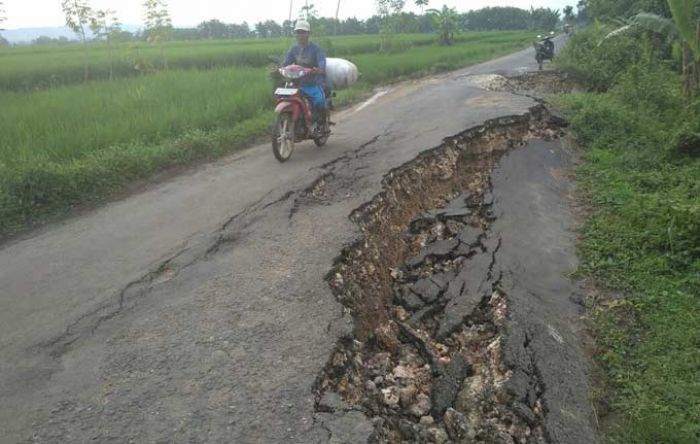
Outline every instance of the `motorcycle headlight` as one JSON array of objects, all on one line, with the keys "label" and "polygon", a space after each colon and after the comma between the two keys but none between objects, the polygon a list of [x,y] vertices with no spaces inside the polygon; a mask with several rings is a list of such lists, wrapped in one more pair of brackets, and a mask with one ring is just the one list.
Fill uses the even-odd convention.
[{"label": "motorcycle headlight", "polygon": [[301,78],[303,76],[303,72],[299,71],[292,71],[283,68],[279,70],[281,75],[286,78],[294,80]]}]

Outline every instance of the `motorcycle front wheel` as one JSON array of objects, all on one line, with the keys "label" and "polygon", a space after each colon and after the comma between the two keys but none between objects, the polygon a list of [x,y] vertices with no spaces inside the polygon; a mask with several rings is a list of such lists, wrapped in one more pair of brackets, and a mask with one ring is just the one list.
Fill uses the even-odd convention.
[{"label": "motorcycle front wheel", "polygon": [[290,158],[294,149],[295,139],[295,124],[290,113],[283,113],[278,115],[273,128],[272,141],[272,147],[275,158],[280,162],[285,162]]},{"label": "motorcycle front wheel", "polygon": [[322,134],[321,136],[314,138],[314,142],[317,147],[321,147],[326,144],[330,136],[330,114],[328,111],[326,114],[325,121],[321,128]]}]

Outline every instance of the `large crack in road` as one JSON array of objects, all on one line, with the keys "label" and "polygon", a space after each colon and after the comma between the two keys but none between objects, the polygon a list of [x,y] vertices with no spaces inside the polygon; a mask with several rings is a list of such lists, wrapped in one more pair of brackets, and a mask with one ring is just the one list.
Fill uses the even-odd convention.
[{"label": "large crack in road", "polygon": [[352,213],[351,219],[360,226],[362,237],[344,250],[327,278],[336,296],[351,311],[355,324],[353,335],[341,340],[316,384],[317,420],[341,441],[345,430],[337,425],[338,416],[357,415],[359,410],[372,419],[373,428],[367,439],[377,443],[424,442],[555,443],[546,426],[547,405],[542,397],[546,388],[530,350],[527,331],[523,345],[529,360],[510,360],[504,346],[511,304],[508,285],[503,285],[504,273],[510,273],[500,259],[504,238],[491,227],[498,218],[494,200],[492,172],[507,152],[528,147],[530,141],[549,141],[562,137],[561,120],[551,115],[543,105],[532,108],[527,115],[499,118],[445,140],[443,145],[388,173],[384,181],[382,193]]},{"label": "large crack in road", "polygon": [[[95,307],[61,325],[54,337],[3,362],[0,388],[6,402],[0,417],[8,423],[11,442],[127,442],[134,441],[327,443],[401,442],[596,443],[587,397],[585,360],[577,345],[577,308],[569,298],[577,289],[565,276],[575,267],[563,172],[568,162],[559,119],[540,101],[504,93],[486,93],[462,80],[468,90],[454,106],[470,105],[495,118],[449,138],[433,149],[421,151],[440,139],[423,133],[452,134],[487,117],[445,124],[434,118],[420,135],[399,120],[374,125],[371,133],[358,136],[343,155],[329,155],[316,165],[295,165],[301,172],[282,187],[272,187],[221,219],[223,223],[189,238],[138,275],[129,277]],[[533,84],[530,80],[515,85],[500,81],[505,90]],[[411,99],[397,113],[415,109]],[[441,102],[454,92],[445,86]]]}]

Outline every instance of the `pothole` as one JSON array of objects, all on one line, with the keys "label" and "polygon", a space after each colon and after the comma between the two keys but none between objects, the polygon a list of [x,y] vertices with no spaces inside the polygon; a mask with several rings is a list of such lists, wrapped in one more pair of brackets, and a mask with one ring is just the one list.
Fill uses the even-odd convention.
[{"label": "pothole", "polygon": [[315,384],[317,412],[362,411],[375,426],[369,442],[382,443],[416,442],[425,443],[465,442],[512,443],[547,442],[543,421],[545,413],[541,400],[542,388],[537,380],[526,382],[530,389],[525,399],[513,395],[510,387],[513,371],[504,362],[502,348],[505,321],[509,308],[507,292],[503,289],[497,260],[502,241],[489,230],[495,218],[490,177],[502,154],[525,145],[530,138],[554,139],[562,135],[561,129],[543,105],[538,105],[525,115],[497,119],[446,140],[443,145],[386,174],[382,193],[352,213],[351,218],[361,228],[362,238],[342,251],[327,279],[335,295],[354,316],[354,336],[342,339]]},{"label": "pothole", "polygon": [[505,82],[492,83],[492,89],[500,91],[505,91],[518,94],[523,94],[541,97],[556,94],[565,94],[584,90],[582,81],[580,82],[570,74],[561,71],[552,70],[525,73],[507,77]]}]

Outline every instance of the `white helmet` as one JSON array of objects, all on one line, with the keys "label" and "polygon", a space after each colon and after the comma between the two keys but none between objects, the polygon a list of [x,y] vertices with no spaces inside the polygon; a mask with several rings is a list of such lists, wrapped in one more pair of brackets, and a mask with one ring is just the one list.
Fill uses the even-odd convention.
[{"label": "white helmet", "polygon": [[303,19],[299,19],[296,23],[294,29],[295,33],[297,31],[303,31],[310,32],[310,25],[308,21]]}]

